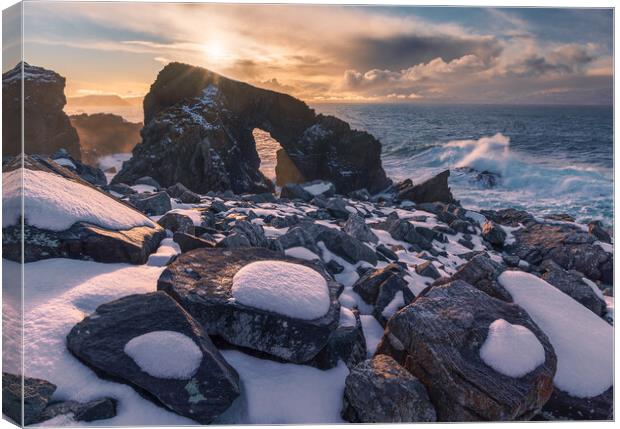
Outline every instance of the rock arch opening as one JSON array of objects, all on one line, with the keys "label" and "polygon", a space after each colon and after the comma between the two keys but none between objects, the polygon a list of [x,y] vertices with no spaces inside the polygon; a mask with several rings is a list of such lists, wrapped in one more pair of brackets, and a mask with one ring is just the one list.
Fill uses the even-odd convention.
[{"label": "rock arch opening", "polygon": [[270,135],[270,133],[259,128],[254,128],[252,134],[256,144],[256,148],[260,161],[260,171],[278,187],[282,187],[285,183],[304,183],[305,179],[300,171],[295,165],[279,142]]}]

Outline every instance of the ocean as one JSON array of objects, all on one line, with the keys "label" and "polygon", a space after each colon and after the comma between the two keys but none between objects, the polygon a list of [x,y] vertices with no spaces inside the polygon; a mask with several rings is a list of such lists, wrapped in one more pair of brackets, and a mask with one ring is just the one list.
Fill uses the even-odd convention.
[{"label": "ocean", "polygon": [[[330,103],[311,105],[318,113],[334,115],[346,121],[354,128],[369,132],[381,141],[383,146],[382,160],[387,173],[394,181],[409,178],[420,181],[446,169],[451,168],[450,185],[454,195],[464,206],[474,209],[514,207],[527,210],[539,216],[555,213],[566,213],[583,222],[597,218],[613,226],[613,108],[609,106],[518,106],[496,105],[458,105]],[[265,133],[255,130],[258,151],[262,161],[261,170],[270,178],[275,178],[275,152],[280,146]],[[119,114],[134,122],[142,122],[141,108],[97,108]],[[471,169],[499,174],[496,186],[488,188],[475,179],[476,175]]]},{"label": "ocean", "polygon": [[[312,106],[317,112],[336,116],[348,122],[353,128],[368,131],[383,143],[383,164],[389,176],[396,180],[411,178],[415,181],[431,176],[448,168],[452,170],[450,184],[454,195],[464,206],[478,209],[512,207],[527,210],[539,216],[554,213],[568,213],[581,222],[599,218],[609,225],[613,224],[613,113],[612,106],[530,106],[387,104],[323,104]],[[500,175],[497,185],[490,189],[475,179],[476,174],[469,169],[494,172]]]}]

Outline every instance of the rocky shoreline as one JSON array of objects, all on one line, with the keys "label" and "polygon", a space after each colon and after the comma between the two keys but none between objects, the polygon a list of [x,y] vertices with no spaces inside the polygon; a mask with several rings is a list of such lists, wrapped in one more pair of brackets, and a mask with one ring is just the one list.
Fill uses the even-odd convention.
[{"label": "rocky shoreline", "polygon": [[[215,88],[214,73],[173,63],[161,72],[145,102],[143,140],[109,185],[104,174],[63,150],[48,157],[35,154],[3,162],[3,178],[8,187],[3,228],[4,259],[20,262],[19,178],[24,176],[26,262],[36,264],[52,258],[161,268],[145,292],[98,298],[74,321],[61,329],[56,352],[89,367],[100,378],[129,386],[155,405],[197,423],[282,423],[259,418],[253,404],[258,400],[248,375],[248,362],[339,377],[330,390],[338,413],[329,421],[363,423],[540,420],[613,420],[613,298],[613,239],[599,222],[581,225],[561,214],[544,219],[515,209],[476,212],[461,206],[448,187],[449,170],[419,184],[409,180],[393,185],[381,168],[377,140],[334,118],[317,116],[291,97],[225,79]],[[78,401],[66,394],[71,384],[46,366],[45,371],[24,374],[29,395],[24,407],[24,424],[112,419],[119,413],[132,413],[119,397],[100,396]],[[248,155],[252,128],[260,126],[276,136],[306,181],[285,184],[277,195],[271,182],[258,172],[259,161]],[[20,378],[3,372],[3,412],[16,421],[23,419],[19,407]],[[334,162],[326,171],[319,168],[328,157]],[[27,347],[36,347],[41,338],[34,337]],[[174,79],[181,67],[185,80]],[[58,384],[63,395],[53,396]]]}]

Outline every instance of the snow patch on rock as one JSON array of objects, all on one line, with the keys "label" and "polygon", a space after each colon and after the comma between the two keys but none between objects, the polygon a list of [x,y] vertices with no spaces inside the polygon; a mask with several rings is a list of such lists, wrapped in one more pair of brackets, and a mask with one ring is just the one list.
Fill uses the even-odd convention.
[{"label": "snow patch on rock", "polygon": [[498,372],[513,378],[519,378],[532,371],[545,362],[545,351],[537,337],[526,327],[512,324],[503,319],[496,319],[489,327],[488,335],[480,350],[480,357],[486,364]]},{"label": "snow patch on rock", "polygon": [[244,305],[269,311],[295,318],[305,320],[312,320],[322,317],[328,312],[330,305],[330,298],[327,283],[323,276],[316,271],[303,265],[279,261],[258,261],[249,264],[240,269],[233,277],[232,294],[235,300]]},{"label": "snow patch on rock", "polygon": [[126,206],[90,187],[49,172],[25,169],[17,169],[3,174],[3,228],[18,224],[21,213],[22,179],[23,172],[23,194],[26,218],[24,223],[38,228],[55,231],[67,230],[74,224],[81,221],[89,223],[112,230],[125,230],[141,226],[154,226],[153,222],[139,212]]},{"label": "snow patch on rock", "polygon": [[185,380],[191,378],[199,367],[203,357],[202,352],[192,339],[181,333],[173,331],[154,331],[131,339],[124,347],[124,352],[133,359],[136,364],[145,372],[154,377],[166,379],[176,379]]}]

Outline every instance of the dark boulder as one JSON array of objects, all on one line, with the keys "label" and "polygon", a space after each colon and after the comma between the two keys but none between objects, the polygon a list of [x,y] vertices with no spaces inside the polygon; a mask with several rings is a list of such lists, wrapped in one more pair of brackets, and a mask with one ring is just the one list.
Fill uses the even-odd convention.
[{"label": "dark boulder", "polygon": [[341,309],[341,311],[351,311],[355,319],[355,323],[341,325],[331,333],[326,345],[308,364],[323,369],[329,369],[337,366],[339,361],[343,361],[349,369],[366,359],[367,353],[365,338],[358,310]]},{"label": "dark boulder", "polygon": [[158,181],[153,178],[149,176],[144,176],[139,178],[134,181],[134,185],[142,185],[151,186],[155,188],[157,190],[161,189],[161,186]]},{"label": "dark boulder", "polygon": [[79,177],[95,186],[103,187],[107,185],[107,179],[103,171],[99,168],[84,164],[78,160],[74,158],[63,148],[58,150],[49,157],[62,166],[75,172]]},{"label": "dark boulder", "polygon": [[593,243],[595,238],[591,235],[570,224],[556,224],[534,223],[514,232],[515,243],[510,246],[509,253],[513,254],[533,265],[539,266],[544,260],[552,260],[566,270],[575,270],[581,272],[588,278],[595,281],[599,280],[606,284],[613,284],[613,255],[604,251],[601,247]]},{"label": "dark boulder", "polygon": [[[557,358],[549,340],[521,307],[492,298],[462,281],[455,281],[445,285],[433,287],[390,319],[376,354],[389,354],[423,383],[437,412],[438,420],[451,422],[485,420],[493,421],[516,420],[528,420],[539,412],[553,392],[553,377],[556,370]],[[487,365],[480,356],[480,349],[487,337],[490,325],[499,319],[527,328],[534,334],[544,349],[545,362],[519,378],[510,377],[499,372]]]},{"label": "dark boulder", "polygon": [[[181,254],[163,273],[158,282],[158,290],[164,290],[173,297],[208,330],[209,335],[218,336],[232,344],[267,353],[291,362],[302,363],[311,360],[325,347],[331,334],[338,326],[340,308],[337,297],[342,287],[330,279],[318,264],[285,257],[275,252],[260,248],[246,248],[242,249],[200,249]],[[233,278],[240,269],[255,261],[283,261],[305,266],[314,270],[324,278],[328,285],[330,300],[329,308],[324,316],[311,320],[302,319],[242,304],[233,298]]]},{"label": "dark boulder", "polygon": [[147,193],[131,195],[129,197],[129,202],[139,210],[149,216],[162,215],[171,210],[172,208],[170,199],[167,193],[163,191],[152,194]]},{"label": "dark boulder", "polygon": [[381,143],[368,133],[351,129],[347,123],[330,116],[318,115],[304,103],[288,95],[274,92],[229,79],[205,69],[179,63],[169,63],[158,75],[144,101],[145,126],[142,131],[142,141],[134,148],[132,157],[114,179],[115,182],[131,183],[140,176],[150,175],[166,187],[180,182],[199,194],[230,189],[236,193],[250,193],[272,192],[275,186],[259,171],[260,161],[252,132],[255,127],[267,132],[278,141],[302,177],[309,181],[320,179],[332,182],[339,193],[347,193],[356,189],[366,188],[372,192],[386,188],[390,183],[381,165]]},{"label": "dark boulder", "polygon": [[63,415],[67,415],[71,414],[74,421],[80,421],[89,422],[108,419],[112,418],[116,416],[116,400],[112,398],[103,398],[84,403],[73,401],[56,402],[48,405],[38,419],[42,422]]},{"label": "dark boulder", "polygon": [[[149,398],[174,412],[207,425],[225,411],[240,394],[239,378],[235,370],[226,362],[201,326],[164,292],[155,292],[150,294],[133,295],[99,306],[94,314],[87,317],[73,328],[67,336],[67,346],[71,353],[102,376],[127,383]],[[139,365],[126,351],[126,344],[135,338],[164,331],[180,334],[192,342],[202,355],[193,373],[172,377],[153,375]]]},{"label": "dark boulder", "polygon": [[[29,155],[36,154],[49,155],[59,149],[64,148],[75,160],[81,160],[81,150],[78,134],[71,124],[69,118],[63,110],[66,103],[66,98],[64,93],[65,83],[65,78],[50,70],[20,62],[12,69],[2,74],[2,118],[4,126],[2,130],[3,156],[15,156],[22,153],[22,137],[24,144],[24,152]],[[22,106],[23,108],[23,129],[24,135],[22,136]]]},{"label": "dark boulder", "polygon": [[280,194],[280,198],[283,198],[291,200],[301,200],[305,202],[309,202],[315,197],[303,188],[300,184],[292,183],[286,183],[282,188]]},{"label": "dark boulder", "polygon": [[501,248],[504,244],[507,235],[501,226],[497,225],[491,221],[486,221],[482,227],[482,237],[488,242],[492,245]]},{"label": "dark boulder", "polygon": [[21,376],[3,372],[2,375],[2,410],[3,414],[9,417],[19,425],[27,425],[39,422],[41,414],[47,405],[52,395],[56,389],[55,385],[45,380],[27,377],[23,377],[23,384]]},{"label": "dark boulder", "polygon": [[347,205],[345,201],[341,198],[337,197],[328,198],[325,208],[329,214],[335,218],[340,219],[346,220],[350,217],[350,213],[347,209]]},{"label": "dark boulder", "polygon": [[450,190],[448,183],[448,179],[451,171],[447,170],[419,184],[413,184],[410,178],[395,185],[396,196],[398,200],[408,200],[417,203],[429,203],[433,202],[454,203],[455,201]]},{"label": "dark boulder", "polygon": [[365,302],[375,306],[383,288],[387,290],[382,294],[386,295],[382,301],[391,300],[396,292],[403,289],[408,283],[403,278],[405,273],[403,267],[396,263],[392,263],[380,269],[369,269],[354,283],[353,290],[360,295]]},{"label": "dark boulder", "polygon": [[177,199],[183,203],[190,204],[196,204],[201,202],[201,196],[193,192],[188,189],[181,183],[178,183],[166,189],[166,191],[170,197]]},{"label": "dark boulder", "polygon": [[195,231],[194,223],[191,218],[185,215],[179,213],[169,212],[163,216],[159,219],[157,223],[164,228],[173,232],[174,233],[178,232],[187,234],[194,235]]},{"label": "dark boulder", "polygon": [[361,241],[366,242],[376,243],[379,241],[377,236],[372,232],[370,227],[366,224],[363,218],[357,214],[351,214],[345,223],[343,230],[348,234],[357,239]]},{"label": "dark boulder", "polygon": [[187,252],[191,250],[202,248],[211,248],[216,247],[217,243],[211,239],[207,239],[200,237],[196,237],[192,235],[185,233],[180,232],[176,232],[173,236],[173,241],[177,243],[181,249],[182,252]]},{"label": "dark boulder", "polygon": [[419,422],[436,422],[436,413],[424,386],[419,380],[401,366],[391,357],[384,355],[379,355],[361,363],[351,370],[345,381],[344,402],[342,413],[344,419],[353,423],[396,423]]},{"label": "dark boulder", "polygon": [[606,243],[610,243],[612,242],[610,234],[607,231],[603,226],[602,222],[598,221],[593,221],[588,224],[589,232],[592,235],[602,242]]},{"label": "dark boulder", "polygon": [[436,284],[444,284],[451,281],[460,280],[465,282],[471,285],[492,297],[508,302],[512,302],[512,297],[508,291],[496,280],[506,268],[494,261],[485,255],[481,254],[474,256],[466,263],[459,268],[457,272],[448,279],[440,279]]},{"label": "dark boulder", "polygon": [[596,314],[602,316],[606,313],[606,302],[593,289],[597,285],[590,286],[583,281],[581,274],[573,270],[569,271],[565,270],[552,260],[545,260],[541,265],[542,273],[541,277],[550,284],[554,286],[589,309]]},{"label": "dark boulder", "polygon": [[435,280],[441,277],[441,275],[438,270],[432,262],[433,261],[427,261],[422,263],[415,266],[416,273],[422,276],[429,277]]}]

